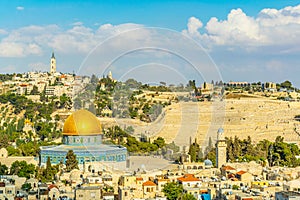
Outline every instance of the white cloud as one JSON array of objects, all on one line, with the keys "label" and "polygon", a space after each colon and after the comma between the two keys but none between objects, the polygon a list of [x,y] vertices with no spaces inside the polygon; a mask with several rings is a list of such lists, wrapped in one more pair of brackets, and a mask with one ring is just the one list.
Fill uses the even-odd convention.
[{"label": "white cloud", "polygon": [[23,57],[24,55],[24,49],[22,44],[14,43],[2,42],[4,43],[0,43],[0,56],[3,57]]},{"label": "white cloud", "polygon": [[27,44],[12,42],[4,42],[0,43],[0,57],[23,57],[29,55],[35,54],[38,55],[42,53],[42,51],[40,47],[37,44],[33,43]]},{"label": "white cloud", "polygon": [[[0,34],[4,34],[0,43],[1,50],[0,51],[0,57],[23,57],[29,55],[38,55],[42,54],[42,49],[50,48],[58,52],[69,54],[79,53],[80,54],[84,53],[87,54],[95,47],[106,39],[128,31],[144,27],[143,25],[133,24],[126,24],[116,25],[106,24],[99,26],[99,28],[95,30],[85,26],[80,22],[76,22],[72,28],[65,30],[55,25],[40,26],[32,25],[13,30],[9,32],[0,29]],[[141,29],[141,31],[128,34],[127,37],[135,38],[137,40],[141,40],[147,38],[147,31]],[[126,44],[126,40],[121,43],[116,39],[115,45],[130,46],[131,44]]]},{"label": "white cloud", "polygon": [[75,22],[70,25],[74,26],[83,26],[83,22],[77,21],[79,22]]},{"label": "white cloud", "polygon": [[197,35],[199,34],[198,30],[200,27],[201,29],[203,25],[201,21],[198,19],[194,17],[190,17],[188,21],[187,28],[188,26],[188,28],[187,32],[192,35]]},{"label": "white cloud", "polygon": [[22,11],[20,10],[24,10],[24,7],[20,6],[17,6],[16,9]]},{"label": "white cloud", "polygon": [[282,49],[279,51],[287,51],[289,52],[295,50],[299,51],[300,39],[300,5],[294,7],[290,6],[279,10],[269,8],[261,10],[259,14],[255,17],[247,16],[240,8],[231,10],[231,11],[228,15],[226,20],[220,20],[214,17],[211,18],[204,27],[202,35],[198,29],[203,26],[198,22],[198,26],[192,26],[193,22],[197,21],[196,17],[191,17],[188,22],[187,29],[182,32],[188,34],[192,37],[199,39],[202,43],[208,47],[217,46],[226,46],[229,48],[236,46],[237,47],[242,47],[248,51],[252,51],[255,47],[274,46]]},{"label": "white cloud", "polygon": [[206,26],[207,34],[210,35],[213,40],[216,44],[222,44],[240,42],[248,42],[259,41],[260,39],[259,29],[258,25],[253,18],[249,17],[240,9],[231,10],[231,11],[228,15],[227,20],[220,21],[216,18],[211,18]]}]

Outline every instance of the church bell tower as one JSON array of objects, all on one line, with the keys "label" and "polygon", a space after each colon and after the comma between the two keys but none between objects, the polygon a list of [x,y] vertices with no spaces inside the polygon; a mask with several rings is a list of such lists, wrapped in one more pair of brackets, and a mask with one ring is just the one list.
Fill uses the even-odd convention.
[{"label": "church bell tower", "polygon": [[217,168],[219,168],[226,164],[226,156],[227,152],[226,150],[227,146],[226,141],[224,137],[224,132],[223,128],[219,128],[217,134],[216,151],[216,160]]},{"label": "church bell tower", "polygon": [[52,54],[50,62],[50,73],[53,74],[56,72],[56,59],[54,55],[54,52],[52,52]]}]

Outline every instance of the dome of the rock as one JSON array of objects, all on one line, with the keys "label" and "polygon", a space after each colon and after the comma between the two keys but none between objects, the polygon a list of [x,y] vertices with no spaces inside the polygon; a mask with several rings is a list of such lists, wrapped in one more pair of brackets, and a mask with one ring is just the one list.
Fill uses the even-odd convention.
[{"label": "dome of the rock", "polygon": [[119,145],[108,145],[102,143],[103,136],[100,122],[95,115],[90,112],[86,110],[77,110],[67,118],[64,124],[63,131],[62,144],[58,145],[46,146],[40,146],[40,165],[45,167],[49,157],[52,164],[66,163],[66,155],[71,149],[75,155],[78,162],[78,166],[80,170],[85,170],[85,164],[92,163],[98,163],[99,166],[105,163],[105,165],[112,166],[115,168],[119,168],[125,169],[126,165],[127,151],[126,147],[123,147]]},{"label": "dome of the rock", "polygon": [[97,135],[101,134],[102,130],[100,122],[96,117],[95,115],[90,112],[86,110],[80,110],[76,111],[67,118],[64,124],[63,131],[63,135]]}]

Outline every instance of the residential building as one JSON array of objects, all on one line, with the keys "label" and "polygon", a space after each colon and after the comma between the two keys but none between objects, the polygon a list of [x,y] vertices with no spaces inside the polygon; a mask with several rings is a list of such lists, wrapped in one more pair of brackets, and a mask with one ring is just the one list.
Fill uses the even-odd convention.
[{"label": "residential building", "polygon": [[101,191],[100,187],[96,186],[81,186],[76,188],[75,189],[75,199],[78,200],[90,200],[101,199]]},{"label": "residential building", "polygon": [[142,184],[143,192],[143,198],[154,198],[156,195],[156,189],[157,185],[153,182],[151,181],[147,181]]}]

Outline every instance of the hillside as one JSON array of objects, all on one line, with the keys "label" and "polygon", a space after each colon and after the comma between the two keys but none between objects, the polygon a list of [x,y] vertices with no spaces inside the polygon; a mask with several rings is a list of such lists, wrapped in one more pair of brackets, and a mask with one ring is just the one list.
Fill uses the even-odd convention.
[{"label": "hillside", "polygon": [[112,123],[120,125],[122,127],[130,125],[134,127],[136,134],[145,133],[153,138],[160,136],[164,138],[168,144],[173,141],[180,146],[188,146],[191,138],[196,138],[198,143],[206,146],[209,138],[216,139],[217,131],[220,126],[224,128],[226,137],[233,137],[236,135],[241,138],[246,138],[249,134],[254,142],[259,141],[264,139],[273,140],[279,135],[283,136],[287,142],[292,142],[299,143],[300,122],[294,120],[294,117],[300,113],[300,102],[291,102],[272,100],[265,98],[242,98],[240,99],[230,99],[220,102],[184,102],[176,103],[166,107],[161,117],[152,123],[146,123],[131,119],[116,119],[102,118],[101,120],[104,126]]}]

